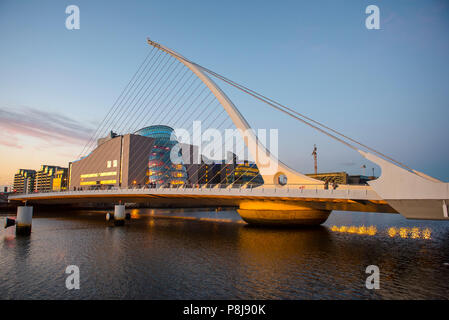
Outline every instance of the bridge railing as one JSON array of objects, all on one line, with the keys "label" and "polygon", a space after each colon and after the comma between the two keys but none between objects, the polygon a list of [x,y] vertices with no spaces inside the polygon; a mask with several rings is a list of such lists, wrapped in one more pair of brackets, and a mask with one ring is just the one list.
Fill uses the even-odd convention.
[{"label": "bridge railing", "polygon": [[76,189],[38,191],[26,193],[21,193],[15,192],[16,195],[39,193],[59,193],[79,191],[98,191],[102,192],[112,190],[132,190],[175,189],[202,189],[200,190],[209,189],[228,189],[237,190],[235,189],[250,190],[272,189],[285,190],[327,190],[356,189],[363,190],[371,188],[367,185],[347,185],[341,184],[334,186],[330,185],[327,187],[323,184],[291,184],[283,186],[272,184],[255,185],[235,184],[231,185],[227,184],[196,184],[194,185],[162,186],[136,186],[125,188],[118,187],[100,188],[85,188],[81,187]]},{"label": "bridge railing", "polygon": [[[289,197],[334,198],[376,199],[380,197],[368,186],[364,185],[340,185],[336,188],[326,188],[321,184],[295,185],[279,186],[266,184],[259,186],[244,186],[234,187],[222,185],[204,185],[188,186],[182,185],[175,187],[132,187],[128,188],[112,187],[107,189],[73,190],[54,191],[42,192],[38,194],[46,193],[54,195],[63,194],[84,194],[107,193],[125,193],[129,192],[142,194],[149,193],[165,193],[170,194],[181,193],[193,194],[198,193],[203,194],[207,193],[214,194],[247,195],[251,194],[261,196],[285,196]],[[19,196],[22,194],[16,193],[11,196]],[[39,195],[36,193],[28,193],[32,197],[33,194]]]},{"label": "bridge railing", "polygon": [[168,190],[166,189],[173,190],[190,190],[188,189],[199,190],[223,189],[232,190],[267,190],[290,190],[294,191],[311,190],[328,190],[331,192],[334,190],[366,190],[371,188],[367,185],[338,185],[335,187],[330,186],[326,188],[323,184],[290,184],[285,186],[281,186],[272,184],[266,184],[257,186],[247,185],[206,184],[189,186],[184,185],[174,186],[158,186],[160,187],[139,186],[124,188],[118,187],[85,189],[81,188],[70,190],[58,190],[38,191],[26,193],[22,193],[16,192],[11,194],[18,195],[40,193],[52,193],[79,192],[84,192],[88,191],[93,192],[97,191],[102,192],[122,190]]}]

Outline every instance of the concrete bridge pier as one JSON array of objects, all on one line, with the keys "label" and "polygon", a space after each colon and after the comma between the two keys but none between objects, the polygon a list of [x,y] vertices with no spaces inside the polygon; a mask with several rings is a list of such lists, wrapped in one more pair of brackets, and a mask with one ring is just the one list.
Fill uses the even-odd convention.
[{"label": "concrete bridge pier", "polygon": [[242,219],[246,222],[253,225],[274,226],[309,226],[320,225],[326,221],[331,212],[330,210],[326,210],[316,209],[282,201],[245,201],[241,203],[238,210],[237,210]]},{"label": "concrete bridge pier", "polygon": [[24,205],[26,206],[19,206],[17,207],[16,228],[16,234],[19,235],[30,235],[31,233],[32,224],[33,208],[32,206],[28,206]]},{"label": "concrete bridge pier", "polygon": [[125,223],[126,214],[125,213],[125,205],[119,204],[120,205],[115,205],[114,212],[114,225],[117,226],[123,226]]}]

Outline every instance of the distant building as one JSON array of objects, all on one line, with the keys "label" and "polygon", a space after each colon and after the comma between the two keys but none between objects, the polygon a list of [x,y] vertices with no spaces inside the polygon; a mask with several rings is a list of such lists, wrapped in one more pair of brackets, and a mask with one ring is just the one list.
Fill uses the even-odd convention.
[{"label": "distant building", "polygon": [[153,147],[155,139],[133,134],[119,135],[111,133],[107,138],[99,139],[97,148],[92,151],[88,156],[69,164],[69,190],[90,189],[107,189],[113,187],[131,188],[145,185],[147,181],[148,169],[148,158]]},{"label": "distant building", "polygon": [[355,175],[350,175],[348,178],[348,184],[361,185],[366,185],[368,181],[376,179],[377,178],[373,176]]},{"label": "distant building", "polygon": [[263,185],[264,183],[263,179],[256,164],[246,161],[243,163],[237,164],[234,171],[234,184],[238,185],[257,186]]},{"label": "distant building", "polygon": [[[186,162],[191,164],[185,164],[188,175],[188,182],[193,185],[215,185],[220,184],[224,186],[231,184],[234,180],[234,171],[236,164],[236,155],[231,152],[228,152],[227,159],[219,161],[215,161],[208,159],[202,155],[201,158],[201,163],[198,164],[197,161],[194,163],[187,161]],[[184,157],[184,150],[193,149],[195,155],[199,151],[197,146],[183,145],[182,149]]]},{"label": "distant building", "polygon": [[68,168],[60,168],[58,169],[57,169],[53,178],[52,189],[52,191],[58,192],[67,190],[68,184]]},{"label": "distant building", "polygon": [[60,191],[65,189],[67,185],[67,175],[68,169],[57,166],[46,165],[42,165],[40,170],[36,172],[35,187],[35,192],[41,192]]},{"label": "distant building", "polygon": [[348,174],[345,172],[328,172],[328,173],[308,174],[305,175],[315,179],[324,181],[328,181],[330,183],[344,184],[348,184]]},{"label": "distant building", "polygon": [[181,153],[183,164],[186,169],[187,177],[187,184],[192,185],[198,184],[199,174],[198,170],[200,166],[201,161],[201,157],[199,154],[199,150],[198,146],[184,143],[180,143]]},{"label": "distant building", "polygon": [[359,185],[366,185],[368,181],[375,179],[375,177],[372,177],[360,175],[349,175],[345,172],[331,172],[329,173],[307,174],[306,175],[313,178],[324,181],[328,181],[330,183],[344,184]]},{"label": "distant building", "polygon": [[36,170],[26,169],[19,169],[17,173],[14,176],[13,192],[24,193],[29,193],[34,191],[35,185]]}]

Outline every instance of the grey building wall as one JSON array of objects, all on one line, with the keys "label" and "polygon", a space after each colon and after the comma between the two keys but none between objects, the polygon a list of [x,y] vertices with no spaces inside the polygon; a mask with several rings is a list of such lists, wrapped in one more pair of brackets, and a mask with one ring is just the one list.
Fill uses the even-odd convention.
[{"label": "grey building wall", "polygon": [[125,188],[134,185],[141,185],[145,184],[149,153],[153,145],[154,139],[137,135],[129,134],[121,136],[116,136],[102,143],[86,157],[70,164],[69,181],[69,190],[73,190],[77,188],[89,189],[101,187],[121,187]]},{"label": "grey building wall", "polygon": [[142,186],[146,184],[149,156],[154,143],[154,139],[138,135],[128,134],[123,137],[123,143],[124,147],[123,149],[122,182],[121,186],[123,187]]}]

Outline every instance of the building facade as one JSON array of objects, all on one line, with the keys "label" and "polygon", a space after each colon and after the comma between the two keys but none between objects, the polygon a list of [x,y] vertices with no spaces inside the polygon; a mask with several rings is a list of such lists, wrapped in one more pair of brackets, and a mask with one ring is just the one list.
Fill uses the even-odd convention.
[{"label": "building facade", "polygon": [[234,184],[239,185],[245,185],[254,187],[259,186],[264,184],[263,178],[261,176],[257,166],[255,163],[251,163],[245,160],[244,163],[240,163],[236,165],[234,172]]},{"label": "building facade", "polygon": [[107,138],[98,140],[99,145],[87,156],[77,161],[69,163],[69,190],[106,189],[114,187],[130,188],[135,187],[140,187],[146,184],[148,169],[148,157],[153,147],[155,139],[133,134],[117,135],[111,133]]},{"label": "building facade", "polygon": [[249,163],[247,160],[242,163],[237,163],[237,156],[230,152],[227,155],[227,159],[217,162],[212,161],[202,156],[201,164],[192,164],[186,165],[188,176],[188,182],[192,185],[219,185],[222,187],[226,187],[230,185],[243,186],[241,185],[254,186],[258,186],[263,185],[264,181],[255,163]]},{"label": "building facade", "polygon": [[68,169],[57,166],[46,165],[42,165],[39,171],[36,172],[35,187],[35,192],[40,192],[61,191],[66,189],[67,185],[67,175]]},{"label": "building facade", "polygon": [[19,169],[17,173],[14,175],[13,192],[24,193],[29,193],[34,191],[35,187],[35,182],[36,172],[35,170],[27,169]]},{"label": "building facade", "polygon": [[329,173],[307,174],[306,175],[319,180],[326,181],[329,183],[343,184],[358,185],[366,185],[368,181],[375,179],[377,178],[373,176],[355,175],[349,175],[345,172],[327,172]]},{"label": "building facade", "polygon": [[61,168],[57,169],[53,178],[52,189],[52,191],[57,192],[63,191],[67,190],[68,186],[68,168]]},{"label": "building facade", "polygon": [[312,178],[320,180],[329,182],[330,183],[344,184],[348,184],[348,174],[345,172],[326,172],[328,173],[309,174],[305,174],[308,176]]},{"label": "building facade", "polygon": [[156,125],[143,128],[134,133],[136,134],[154,139],[154,144],[150,152],[148,160],[148,172],[147,179],[145,183],[154,186],[165,186],[169,187],[183,185],[187,183],[187,172],[182,160],[182,154],[181,149],[179,150],[178,157],[181,163],[173,163],[171,159],[171,154],[172,150],[178,143],[174,134],[174,130],[170,127],[162,125]]}]

